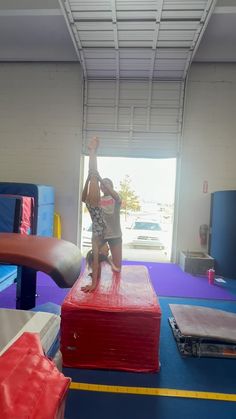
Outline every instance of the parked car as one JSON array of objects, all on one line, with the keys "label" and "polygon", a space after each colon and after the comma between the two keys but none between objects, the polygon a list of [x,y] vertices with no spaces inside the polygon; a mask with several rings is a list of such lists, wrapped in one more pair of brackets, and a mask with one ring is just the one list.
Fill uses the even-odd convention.
[{"label": "parked car", "polygon": [[150,247],[160,249],[164,249],[165,247],[163,243],[163,232],[159,222],[150,220],[146,220],[136,219],[131,227],[128,232],[129,239],[128,242],[130,246],[135,247]]}]

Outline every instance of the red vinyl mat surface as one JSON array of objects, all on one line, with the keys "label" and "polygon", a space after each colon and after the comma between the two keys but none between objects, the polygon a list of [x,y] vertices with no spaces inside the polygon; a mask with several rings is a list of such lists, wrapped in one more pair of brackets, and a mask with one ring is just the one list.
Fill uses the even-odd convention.
[{"label": "red vinyl mat surface", "polygon": [[95,292],[87,294],[81,291],[81,287],[89,282],[86,272],[82,274],[66,297],[62,305],[61,324],[61,349],[63,356],[63,364],[68,367],[110,369],[114,369],[141,372],[159,371],[159,343],[161,312],[155,292],[150,281],[147,267],[138,265],[123,266],[121,274],[113,274],[109,266],[104,264],[102,268],[102,273],[99,285]]},{"label": "red vinyl mat surface", "polygon": [[0,356],[0,393],[1,419],[11,419],[15,418],[20,419],[28,418],[33,419],[64,419],[65,402],[71,380],[59,372],[55,364],[44,355],[38,334],[25,332],[13,344],[9,349]]}]

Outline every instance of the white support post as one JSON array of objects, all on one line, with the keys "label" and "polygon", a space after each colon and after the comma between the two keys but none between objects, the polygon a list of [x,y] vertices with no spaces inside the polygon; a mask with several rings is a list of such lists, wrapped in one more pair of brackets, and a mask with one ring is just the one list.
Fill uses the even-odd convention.
[{"label": "white support post", "polygon": [[118,126],[119,110],[119,105],[120,89],[120,80],[118,79],[116,79],[116,90],[115,107],[115,121],[114,128],[116,132],[118,130]]}]

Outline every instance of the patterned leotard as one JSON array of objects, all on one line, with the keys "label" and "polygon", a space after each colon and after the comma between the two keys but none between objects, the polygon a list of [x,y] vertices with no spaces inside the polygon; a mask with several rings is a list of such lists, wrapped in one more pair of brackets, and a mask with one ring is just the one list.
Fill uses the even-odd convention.
[{"label": "patterned leotard", "polygon": [[98,236],[102,238],[104,237],[104,233],[106,226],[106,224],[103,217],[103,211],[101,207],[94,207],[87,203],[86,202],[86,206],[90,214],[92,222],[92,231],[93,235],[98,237]]}]

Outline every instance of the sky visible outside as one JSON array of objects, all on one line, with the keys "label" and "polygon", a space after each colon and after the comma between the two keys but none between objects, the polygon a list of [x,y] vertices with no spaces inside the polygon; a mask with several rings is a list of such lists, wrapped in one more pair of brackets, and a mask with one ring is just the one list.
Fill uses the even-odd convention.
[{"label": "sky visible outside", "polygon": [[[143,201],[165,203],[170,204],[174,203],[176,168],[176,159],[154,159],[105,157],[98,157],[98,170],[101,176],[111,178],[114,184],[115,189],[119,190],[121,180],[124,180],[125,176],[129,174],[131,181],[131,187],[136,194]],[[88,171],[88,157],[85,157],[85,179]]]}]

